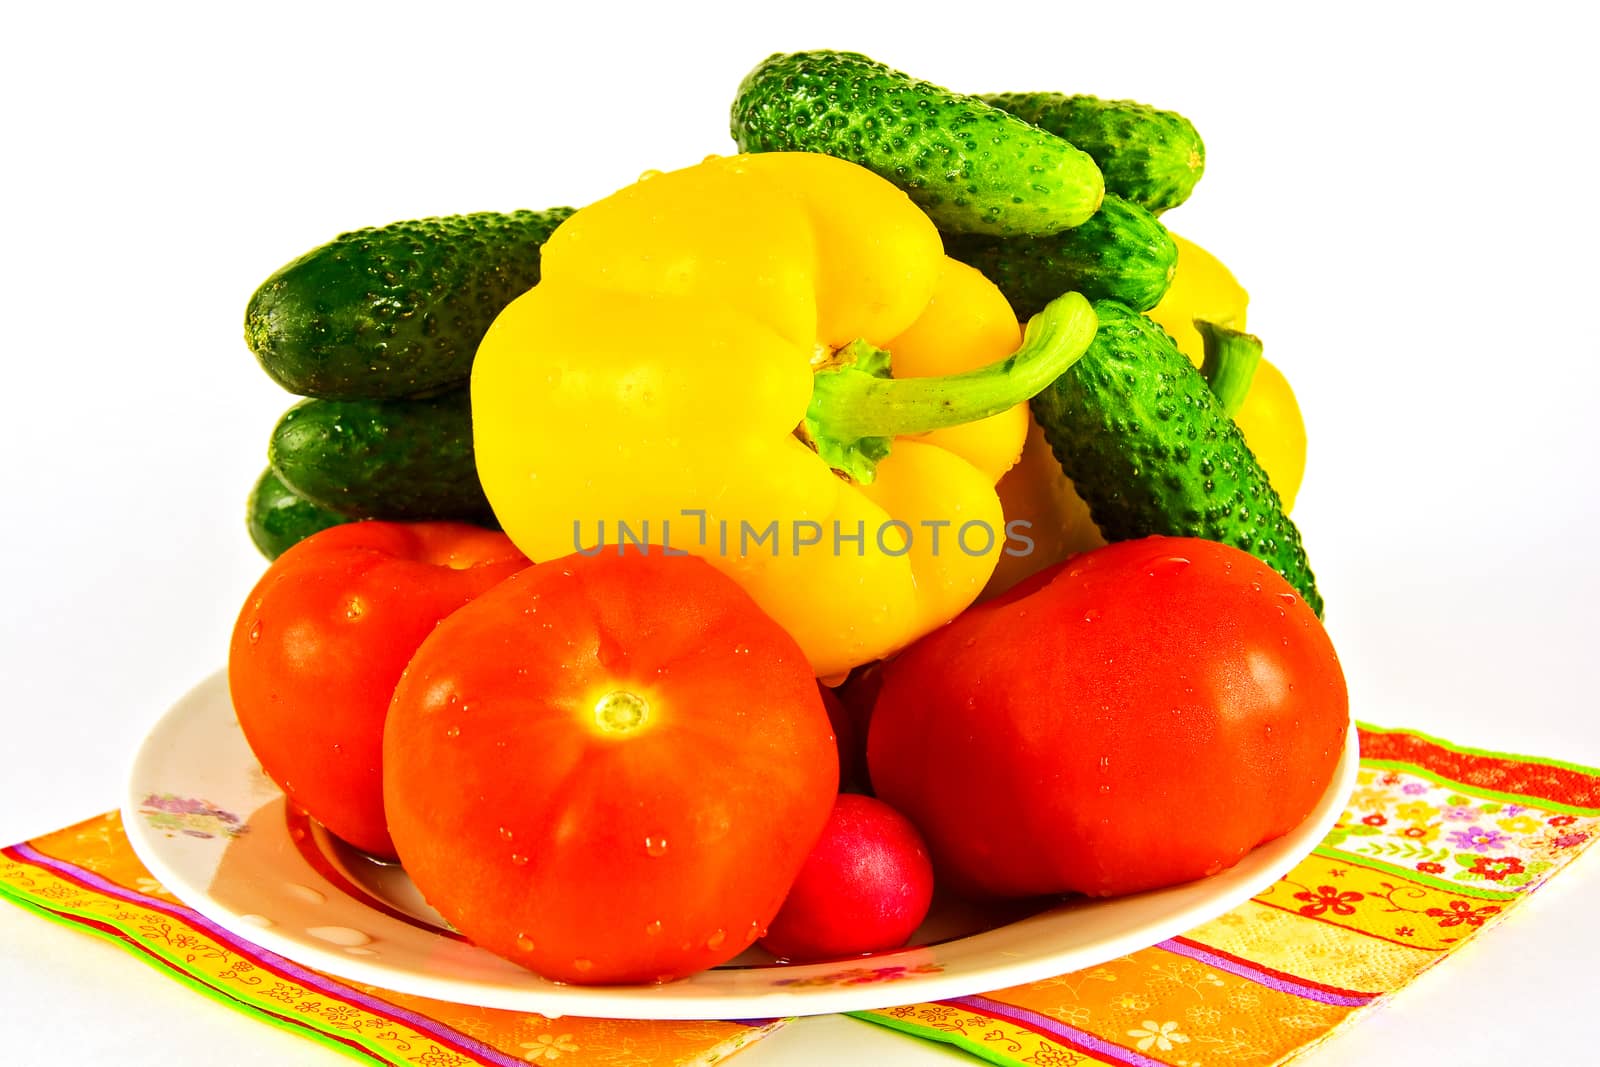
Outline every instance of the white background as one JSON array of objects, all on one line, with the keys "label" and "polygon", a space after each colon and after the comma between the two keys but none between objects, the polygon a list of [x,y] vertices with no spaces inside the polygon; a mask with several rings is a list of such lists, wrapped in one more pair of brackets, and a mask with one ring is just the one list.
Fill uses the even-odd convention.
[{"label": "white background", "polygon": [[[368,4],[308,6],[281,1],[265,5],[27,5],[6,15],[0,77],[6,222],[0,268],[6,394],[0,429],[0,679],[4,682],[0,842],[11,843],[113,807],[140,734],[173,699],[223,662],[232,616],[264,565],[244,534],[243,507],[275,418],[291,401],[260,372],[242,340],[242,311],[253,288],[279,264],[349,228],[432,214],[584,202],[636,178],[730,150],[726,111],[742,74],[773,50],[852,48],[961,91],[1046,88],[1139,99],[1188,114],[1208,143],[1207,177],[1167,223],[1222,256],[1252,293],[1249,324],[1296,387],[1310,431],[1309,469],[1297,510],[1360,719],[1423,729],[1468,744],[1600,764],[1596,661],[1600,496],[1591,464],[1600,381],[1592,310],[1597,280],[1592,137],[1597,94],[1588,32],[1539,5],[1284,5],[1218,13],[1197,5],[1017,3],[878,15],[864,4],[624,9]],[[1600,951],[1600,861],[1592,854],[1498,929],[1305,1062],[1580,1062],[1591,1050],[1592,960]],[[212,1005],[99,942],[0,906],[0,1035],[14,1064],[336,1063],[334,1054]],[[963,1059],[850,1021],[795,1027],[740,1061],[916,1063]]]}]

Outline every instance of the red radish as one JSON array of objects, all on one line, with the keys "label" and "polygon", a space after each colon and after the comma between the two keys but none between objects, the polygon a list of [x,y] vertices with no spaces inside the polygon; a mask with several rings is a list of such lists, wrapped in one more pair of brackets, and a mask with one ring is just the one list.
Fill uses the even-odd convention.
[{"label": "red radish", "polygon": [[783,905],[759,943],[782,960],[805,961],[844,957],[902,946],[926,917],[933,893],[933,873],[926,846],[912,822],[881,801],[864,795],[840,794],[822,834],[806,860]]}]

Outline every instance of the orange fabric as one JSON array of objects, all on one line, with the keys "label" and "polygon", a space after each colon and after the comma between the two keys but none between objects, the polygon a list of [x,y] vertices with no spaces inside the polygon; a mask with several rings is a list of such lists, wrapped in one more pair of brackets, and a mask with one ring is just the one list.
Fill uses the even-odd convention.
[{"label": "orange fabric", "polygon": [[961,1046],[995,1063],[1074,1067],[1092,1064],[1282,1063],[1308,1048],[1491,925],[1600,836],[1600,772],[1559,762],[1479,752],[1408,732],[1365,729],[1361,735],[1362,766],[1347,811],[1319,848],[1254,900],[1184,935],[1092,969],[980,996],[862,1013],[858,1017]]},{"label": "orange fabric", "polygon": [[[1600,772],[1559,762],[1474,751],[1409,732],[1365,729],[1359,782],[1343,818],[1319,848],[1257,898],[1187,934],[1089,969],[992,993],[856,1014],[912,1035],[954,1044],[994,1063],[1056,1067],[1100,1064],[1283,1063],[1488,928],[1600,836]],[[717,1062],[782,1025],[559,1018],[452,1004],[337,980],[303,969],[220,931],[175,900],[137,861],[113,812],[0,852],[0,893],[26,908],[103,936],[200,992],[370,1063],[469,1066],[474,1064],[673,1065]]]}]

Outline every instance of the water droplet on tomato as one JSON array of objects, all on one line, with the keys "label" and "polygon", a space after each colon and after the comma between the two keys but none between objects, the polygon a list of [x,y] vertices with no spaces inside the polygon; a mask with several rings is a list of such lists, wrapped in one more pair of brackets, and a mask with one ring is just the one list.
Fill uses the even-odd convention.
[{"label": "water droplet on tomato", "polygon": [[706,939],[705,945],[708,950],[715,950],[722,946],[726,940],[726,933],[723,929],[718,929]]},{"label": "water droplet on tomato", "polygon": [[444,731],[447,738],[454,739],[459,737],[461,731],[459,725],[451,725]]},{"label": "water droplet on tomato", "polygon": [[659,936],[662,930],[662,922],[658,919],[646,925],[644,933],[648,936]]},{"label": "water droplet on tomato", "polygon": [[346,618],[352,620],[360,618],[364,613],[364,603],[358,598],[353,597],[348,602],[346,608]]},{"label": "water droplet on tomato", "polygon": [[1108,770],[1110,763],[1110,756],[1101,756],[1098,761],[1098,765],[1101,770]]},{"label": "water droplet on tomato", "polygon": [[1084,612],[1083,619],[1084,623],[1092,623],[1098,620],[1101,615],[1099,609],[1091,608]]},{"label": "water droplet on tomato", "polygon": [[1293,593],[1286,592],[1279,594],[1279,599],[1286,603],[1293,604],[1297,602],[1297,596]]},{"label": "water droplet on tomato", "polygon": [[516,938],[515,943],[518,950],[524,952],[531,952],[535,946],[534,942],[524,933],[519,933]]},{"label": "water droplet on tomato", "polygon": [[658,858],[666,854],[667,850],[667,840],[663,837],[653,837],[647,836],[644,842],[647,855]]},{"label": "water droplet on tomato", "polygon": [[1101,784],[1098,788],[1099,793],[1102,795],[1108,795],[1111,791],[1111,786],[1108,784]]},{"label": "water droplet on tomato", "polygon": [[257,643],[261,635],[262,629],[261,623],[258,618],[252,624],[248,632],[248,641],[252,644]]},{"label": "water droplet on tomato", "polygon": [[1152,561],[1146,568],[1147,577],[1155,577],[1168,576],[1179,572],[1189,566],[1191,561],[1186,557],[1171,556]]},{"label": "water droplet on tomato", "polygon": [[514,834],[507,826],[500,826],[498,829],[498,833],[503,840],[510,841],[514,838]]},{"label": "water droplet on tomato", "polygon": [[579,958],[573,960],[573,965],[574,969],[581,973],[585,973],[591,970],[594,965],[590,959]]},{"label": "water droplet on tomato", "polygon": [[527,855],[519,853],[512,853],[510,856],[511,863],[516,866],[524,866],[530,861]]}]

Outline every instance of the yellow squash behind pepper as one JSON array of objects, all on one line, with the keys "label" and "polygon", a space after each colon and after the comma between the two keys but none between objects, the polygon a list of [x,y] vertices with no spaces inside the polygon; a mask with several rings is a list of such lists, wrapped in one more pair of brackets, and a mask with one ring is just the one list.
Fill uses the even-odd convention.
[{"label": "yellow squash behind pepper", "polygon": [[1008,540],[994,484],[1019,455],[1028,425],[1024,402],[1081,354],[1093,333],[1094,315],[1081,297],[1064,298],[1037,317],[1023,340],[1004,296],[976,271],[946,258],[932,222],[899,189],[856,165],[817,154],[775,153],[712,159],[684,170],[653,175],[577,213],[556,230],[542,251],[542,282],[502,312],[479,346],[471,381],[474,439],[479,475],[495,513],[514,542],[535,561],[643,541],[703,556],[733,577],[798,640],[819,676],[829,677],[888,654],[957,615],[982,590]]}]

